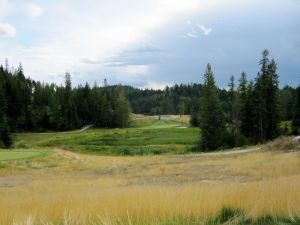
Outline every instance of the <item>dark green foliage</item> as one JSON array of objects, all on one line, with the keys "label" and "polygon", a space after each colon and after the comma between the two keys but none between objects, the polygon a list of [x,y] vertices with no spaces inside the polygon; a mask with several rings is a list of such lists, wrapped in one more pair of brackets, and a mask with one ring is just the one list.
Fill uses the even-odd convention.
[{"label": "dark green foliage", "polygon": [[239,218],[244,217],[244,213],[242,210],[234,208],[226,207],[224,207],[219,214],[219,215],[212,219],[210,219],[205,223],[208,225],[226,224],[230,224],[230,222],[233,222],[238,220]]},{"label": "dark green foliage", "polygon": [[[5,117],[1,119],[0,126],[0,139],[3,144],[4,147],[7,148],[11,147],[11,146],[13,143],[12,137],[11,136],[9,127]],[[1,143],[0,145],[1,147]]]},{"label": "dark green foliage", "polygon": [[200,149],[203,151],[208,151],[215,150],[223,146],[225,138],[226,133],[225,124],[224,114],[221,105],[220,101],[218,98],[217,89],[215,83],[214,76],[209,63],[206,70],[204,75],[203,96],[201,102],[200,122],[201,132],[201,138]]},{"label": "dark green foliage", "polygon": [[294,109],[294,105],[296,97],[296,90],[293,88],[289,86],[284,86],[282,90],[279,91],[280,98],[280,102],[281,108],[280,106],[281,119],[285,121],[291,121],[293,117]]},{"label": "dark green foliage", "polygon": [[279,125],[280,123],[280,109],[285,108],[286,115],[287,113],[287,105],[290,99],[280,102],[280,95],[283,93],[279,91],[278,83],[278,79],[276,62],[272,59],[270,62],[269,58],[269,52],[265,49],[261,62],[260,60],[261,70],[254,81],[247,82],[247,75],[243,72],[240,79],[240,83],[238,89],[238,97],[237,111],[239,112],[232,117],[236,119],[235,126],[240,135],[245,137],[247,142],[254,143],[260,142],[261,143],[276,138],[280,133]]},{"label": "dark green foliage", "polygon": [[[7,122],[6,112],[7,110],[7,106],[6,97],[2,87],[3,83],[2,82],[4,81],[0,81],[0,147],[2,147],[9,148],[12,144],[12,138],[11,138],[9,126]],[[0,69],[1,71],[1,67]]]},{"label": "dark green foliage", "polygon": [[292,125],[293,133],[297,135],[299,134],[300,124],[300,85],[297,89],[297,94],[296,103],[295,103],[293,116]]},{"label": "dark green foliage", "polygon": [[219,215],[214,218],[208,219],[205,224],[208,225],[262,225],[296,225],[300,224],[300,218],[295,216],[295,217],[276,216],[266,215],[254,219],[246,216],[243,210],[228,207],[224,207],[221,211]]},{"label": "dark green foliage", "polygon": [[256,78],[253,92],[254,102],[253,114],[254,122],[253,121],[254,129],[254,138],[256,142],[264,142],[273,139],[277,137],[279,133],[279,124],[280,120],[279,107],[279,99],[278,76],[276,72],[277,68],[275,61],[272,58],[271,63],[269,59],[269,54],[268,50],[264,50],[262,60],[260,61],[261,69]]},{"label": "dark green foliage", "polygon": [[12,132],[25,131],[65,130],[76,129],[85,125],[90,124],[100,127],[127,127],[129,124],[129,116],[130,110],[129,103],[123,93],[122,87],[118,86],[114,87],[105,87],[101,88],[96,86],[91,89],[88,84],[76,88],[72,88],[71,76],[68,72],[65,77],[65,86],[58,86],[54,84],[46,84],[38,82],[25,78],[21,63],[19,67],[15,72],[10,71],[8,67],[5,69],[0,65],[0,118],[1,138],[4,145],[11,146],[10,129]]},{"label": "dark green foliage", "polygon": [[199,102],[200,94],[202,91],[202,84],[183,84],[177,85],[177,84],[172,87],[166,86],[164,90],[159,90],[145,89],[145,90],[133,88],[128,86],[124,87],[125,95],[128,99],[131,105],[132,111],[137,114],[155,115],[166,114],[189,115],[196,111],[199,115]]}]

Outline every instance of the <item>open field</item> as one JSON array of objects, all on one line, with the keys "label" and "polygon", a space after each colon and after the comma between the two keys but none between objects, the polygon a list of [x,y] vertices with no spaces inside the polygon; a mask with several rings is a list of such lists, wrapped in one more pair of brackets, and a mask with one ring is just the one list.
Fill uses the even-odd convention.
[{"label": "open field", "polygon": [[41,148],[58,147],[79,152],[86,152],[105,155],[142,155],[146,154],[179,153],[189,152],[195,145],[199,136],[199,130],[196,128],[192,128],[188,127],[188,123],[170,120],[161,120],[151,117],[140,117],[139,119],[133,121],[132,128],[124,129],[90,129],[84,132],[72,132],[50,133],[30,133],[18,134],[15,138],[15,148]]},{"label": "open field", "polygon": [[[106,151],[100,151],[100,155],[77,153],[84,150],[80,141],[84,141],[89,148],[97,139],[101,148],[107,146],[103,142],[109,135],[114,138],[109,147],[109,154],[117,155],[112,152],[115,147],[122,145],[137,148],[145,141],[145,145],[154,145],[164,149],[169,148],[174,142],[182,147],[193,145],[199,135],[197,129],[191,128],[181,129],[186,125],[168,121],[152,122],[147,120],[136,123],[134,128],[122,130],[102,130],[92,129],[81,133],[25,134],[17,135],[17,145],[26,147],[28,152],[37,151],[46,151],[47,153],[38,157],[18,159],[0,162],[0,224],[48,225],[131,224],[161,224],[165,225],[176,224],[180,225],[189,224],[299,224],[300,206],[300,151],[293,151],[300,140],[289,146],[288,151],[283,151],[286,145],[274,152],[274,145],[270,144],[266,147],[255,148],[250,151],[235,151],[226,153],[200,154],[168,154],[156,154],[129,156],[105,156]],[[236,211],[228,209],[219,215],[223,207],[238,208]],[[291,139],[285,141],[290,143]],[[167,133],[172,133],[173,137]]]}]

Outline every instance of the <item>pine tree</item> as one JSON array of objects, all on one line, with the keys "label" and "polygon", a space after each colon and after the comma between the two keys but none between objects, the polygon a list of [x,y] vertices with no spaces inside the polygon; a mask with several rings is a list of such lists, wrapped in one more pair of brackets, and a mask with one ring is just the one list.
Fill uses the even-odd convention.
[{"label": "pine tree", "polygon": [[6,117],[6,102],[4,94],[1,83],[0,84],[0,140],[3,144],[4,147],[9,148],[12,144],[13,143],[12,140],[10,133],[10,132]]},{"label": "pine tree", "polygon": [[268,121],[266,135],[267,140],[271,140],[277,137],[279,133],[280,112],[279,91],[278,93],[279,88],[278,86],[279,84],[277,72],[277,65],[274,59],[273,58],[268,66],[268,77],[267,94],[267,98],[266,102],[267,106],[267,115]]},{"label": "pine tree", "polygon": [[112,123],[113,127],[122,127],[120,128],[128,127],[129,123],[130,109],[129,103],[125,97],[121,86],[118,86],[112,89],[112,93],[113,99],[112,97],[113,113],[113,119]]},{"label": "pine tree", "polygon": [[296,102],[294,107],[294,111],[293,115],[292,124],[293,133],[296,135],[299,135],[300,123],[300,86],[298,86],[297,91],[297,95]]},{"label": "pine tree", "polygon": [[224,143],[224,139],[226,134],[225,121],[224,116],[221,105],[219,100],[213,72],[212,72],[210,64],[208,64],[204,76],[203,98],[202,99],[200,118],[201,136],[201,143],[200,147],[202,151],[208,151],[215,150],[221,147]]},{"label": "pine tree", "polygon": [[261,67],[261,71],[258,74],[255,81],[254,92],[254,97],[256,106],[254,111],[255,121],[257,121],[253,124],[256,129],[256,141],[262,143],[266,140],[267,120],[268,120],[267,115],[267,93],[266,91],[268,83],[268,76],[269,52],[268,50],[264,50],[262,54],[262,58],[260,62]]},{"label": "pine tree", "polygon": [[241,77],[239,81],[238,91],[240,110],[239,109],[240,125],[240,130],[246,137],[247,131],[247,113],[246,109],[248,93],[248,87],[247,74],[244,72],[242,72]]},{"label": "pine tree", "polygon": [[278,84],[278,79],[276,62],[272,59],[270,63],[269,56],[269,51],[264,49],[262,60],[260,61],[261,69],[257,76],[254,91],[255,106],[254,111],[254,126],[257,134],[255,138],[256,141],[262,143],[266,141],[274,138],[278,136],[279,112],[279,107]]},{"label": "pine tree", "polygon": [[237,131],[238,133],[239,125],[239,118],[238,111],[239,109],[235,87],[235,81],[234,76],[231,76],[230,79],[228,86],[229,88],[229,123],[231,131],[231,135],[234,135]]},{"label": "pine tree", "polygon": [[4,147],[9,148],[13,143],[13,142],[10,132],[8,124],[5,117],[4,117],[2,122],[0,122],[0,132],[1,140],[3,143]]},{"label": "pine tree", "polygon": [[65,78],[64,98],[63,110],[64,118],[64,129],[67,130],[73,129],[77,127],[78,125],[78,118],[77,111],[73,98],[72,86],[71,77],[70,73],[66,73]]}]

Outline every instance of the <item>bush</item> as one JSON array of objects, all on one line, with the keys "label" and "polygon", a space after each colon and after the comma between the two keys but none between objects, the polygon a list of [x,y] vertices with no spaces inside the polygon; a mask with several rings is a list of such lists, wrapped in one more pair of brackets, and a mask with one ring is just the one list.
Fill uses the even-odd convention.
[{"label": "bush", "polygon": [[265,150],[290,151],[295,151],[300,150],[300,137],[290,136],[282,136],[277,139],[266,144],[264,148]]}]

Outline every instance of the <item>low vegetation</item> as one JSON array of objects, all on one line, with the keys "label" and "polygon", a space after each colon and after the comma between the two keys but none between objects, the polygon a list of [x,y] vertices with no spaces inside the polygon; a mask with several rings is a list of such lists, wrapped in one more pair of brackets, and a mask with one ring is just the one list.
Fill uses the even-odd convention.
[{"label": "low vegetation", "polygon": [[48,133],[23,133],[15,136],[15,148],[42,148],[57,147],[72,151],[107,155],[141,155],[175,153],[184,153],[192,151],[198,140],[199,132],[197,128],[191,128],[187,123],[168,120],[158,120],[158,118],[144,117],[141,119],[133,121],[132,128],[118,129],[90,129],[84,133],[74,132]]},{"label": "low vegetation", "polygon": [[[160,120],[155,117],[147,117],[135,115],[131,129],[91,129],[81,132],[75,132],[16,134],[15,149],[9,153],[20,156],[13,160],[0,160],[0,224],[37,225],[124,225],[166,225],[201,224],[206,225],[237,224],[262,225],[267,224],[294,225],[299,223],[300,207],[300,151],[280,149],[275,149],[276,143],[250,148],[246,150],[196,154],[165,154],[145,153],[144,157],[130,155],[145,144],[144,148],[154,146],[169,153],[176,146],[186,150],[196,142],[199,134],[196,128],[188,127],[186,123],[169,120]],[[126,156],[118,151],[118,146],[129,148],[130,154]],[[93,144],[99,145],[99,150],[91,151]],[[283,139],[287,143],[298,139]],[[79,154],[83,152],[88,153],[95,152],[95,154]],[[87,145],[86,150],[81,146]],[[36,153],[41,155],[30,155]],[[24,149],[18,152],[19,148]]]},{"label": "low vegetation", "polygon": [[298,135],[297,137],[293,136],[283,136],[279,138],[266,144],[264,147],[265,150],[282,151],[288,151],[286,152],[295,151],[299,151],[300,149],[300,138]]}]

